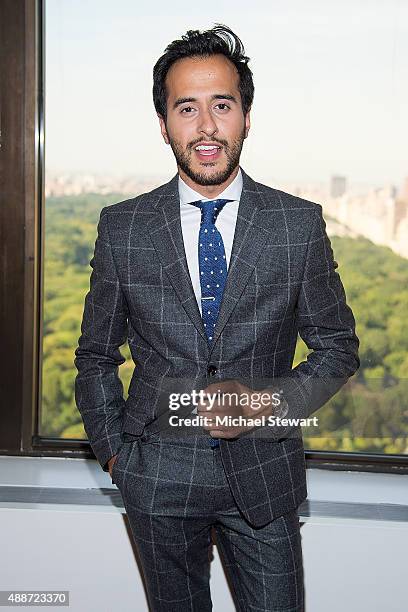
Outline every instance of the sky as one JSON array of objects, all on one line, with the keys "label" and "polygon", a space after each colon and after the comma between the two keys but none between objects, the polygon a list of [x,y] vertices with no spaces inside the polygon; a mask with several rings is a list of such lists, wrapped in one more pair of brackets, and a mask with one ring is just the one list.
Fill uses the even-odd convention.
[{"label": "sky", "polygon": [[350,183],[366,183],[374,186],[391,183],[400,186],[408,173],[408,4],[405,0],[263,0],[207,1],[203,3],[162,0],[146,2],[142,0],[46,0],[45,31],[45,171],[170,178],[177,170],[171,149],[163,142],[152,100],[152,68],[168,43],[184,34],[188,29],[206,29],[217,23],[227,24],[242,39],[254,75],[255,91],[250,133],[244,144],[241,165],[255,180],[269,184],[275,182],[328,182],[333,174],[345,175]]}]

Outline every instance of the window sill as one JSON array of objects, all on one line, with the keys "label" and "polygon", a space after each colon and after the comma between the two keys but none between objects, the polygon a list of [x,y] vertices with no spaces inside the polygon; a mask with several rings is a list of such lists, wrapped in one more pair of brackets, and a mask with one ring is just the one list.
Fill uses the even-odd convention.
[{"label": "window sill", "polygon": [[[55,511],[125,513],[119,489],[111,482],[109,474],[103,471],[96,461],[84,459],[0,456],[0,508]],[[382,474],[351,471],[344,472],[314,469],[307,469],[308,499],[299,506],[299,520],[306,523],[355,524],[384,527],[384,522],[388,527],[408,529],[408,475]]]}]

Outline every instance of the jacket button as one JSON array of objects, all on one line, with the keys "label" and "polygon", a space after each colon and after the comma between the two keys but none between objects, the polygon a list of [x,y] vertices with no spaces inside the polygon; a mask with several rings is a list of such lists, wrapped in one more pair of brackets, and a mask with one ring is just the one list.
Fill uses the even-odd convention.
[{"label": "jacket button", "polygon": [[207,373],[208,371],[208,375],[213,376],[216,374],[217,370],[217,369],[214,365],[210,365],[208,368]]}]

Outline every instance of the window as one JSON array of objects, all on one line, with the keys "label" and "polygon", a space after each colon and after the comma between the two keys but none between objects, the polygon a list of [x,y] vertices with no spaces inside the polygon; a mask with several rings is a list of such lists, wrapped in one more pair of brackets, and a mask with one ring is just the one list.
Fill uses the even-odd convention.
[{"label": "window", "polygon": [[[235,4],[233,13],[227,2],[190,6],[187,16],[184,3],[137,4],[123,0],[120,9],[110,2],[63,0],[45,3],[45,208],[41,415],[39,431],[41,436],[79,440],[85,438],[80,416],[75,406],[73,353],[79,336],[84,296],[89,286],[90,266],[100,208],[153,188],[170,179],[176,170],[171,152],[162,141],[151,95],[152,67],[169,41],[191,28],[209,28],[215,22],[226,23],[242,38],[254,72],[255,92],[250,138],[245,142],[241,165],[258,181],[321,203],[348,300],[355,314],[360,345],[361,368],[356,376],[318,413],[323,433],[319,438],[305,437],[305,448],[314,451],[335,451],[397,455],[407,455],[408,295],[408,188],[406,150],[408,88],[407,81],[408,50],[402,25],[408,16],[408,6],[401,0],[390,4],[342,2],[323,4],[313,9],[299,0],[277,6],[259,1],[248,15],[243,4]],[[127,362],[119,369],[126,395],[133,367],[127,345],[121,348]],[[299,338],[294,364],[305,358],[308,349]]]}]

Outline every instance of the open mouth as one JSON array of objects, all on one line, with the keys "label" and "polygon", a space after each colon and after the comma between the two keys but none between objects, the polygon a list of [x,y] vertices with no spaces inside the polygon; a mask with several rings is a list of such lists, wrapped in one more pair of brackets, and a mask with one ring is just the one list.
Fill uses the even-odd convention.
[{"label": "open mouth", "polygon": [[221,153],[222,147],[217,145],[199,145],[194,148],[195,152],[197,156],[200,161],[214,161],[219,157]]}]

